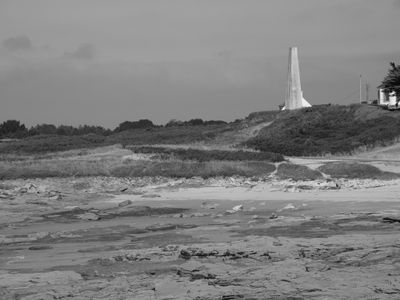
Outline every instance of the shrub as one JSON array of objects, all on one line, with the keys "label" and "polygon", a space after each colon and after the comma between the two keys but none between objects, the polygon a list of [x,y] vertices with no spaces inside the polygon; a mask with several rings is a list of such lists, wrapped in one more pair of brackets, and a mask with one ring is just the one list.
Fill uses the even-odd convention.
[{"label": "shrub", "polygon": [[155,126],[152,121],[151,121],[147,119],[140,119],[142,120],[130,122],[132,121],[126,121],[119,124],[118,127],[116,127],[114,131],[117,132],[119,132],[132,129],[139,129],[150,128],[155,127]]},{"label": "shrub", "polygon": [[25,136],[27,132],[25,125],[20,123],[20,121],[14,120],[8,120],[0,124],[0,137],[8,137],[19,138]]},{"label": "shrub", "polygon": [[348,178],[355,179],[353,178],[364,179],[392,179],[399,178],[399,174],[388,172],[383,172],[378,168],[374,166],[366,164],[355,163],[337,162],[326,164],[318,168],[318,170],[334,178]]}]

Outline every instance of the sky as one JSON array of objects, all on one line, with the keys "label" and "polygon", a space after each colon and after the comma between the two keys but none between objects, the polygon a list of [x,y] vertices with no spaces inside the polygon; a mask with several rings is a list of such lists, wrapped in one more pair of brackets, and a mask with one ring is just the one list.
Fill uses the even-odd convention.
[{"label": "sky", "polygon": [[384,77],[391,61],[400,63],[400,41],[398,32],[400,27],[400,0],[111,0],[0,0],[0,122],[10,119],[17,119],[29,126],[45,123],[72,125],[89,124],[113,128],[125,120],[149,119],[158,124],[163,124],[172,119],[185,120],[193,118],[232,120],[244,117],[252,112],[277,109],[283,101],[286,85],[288,50],[289,46],[298,46],[303,94],[311,104],[335,103],[346,104],[359,101],[359,74],[370,87],[369,99],[376,98],[376,87]]}]

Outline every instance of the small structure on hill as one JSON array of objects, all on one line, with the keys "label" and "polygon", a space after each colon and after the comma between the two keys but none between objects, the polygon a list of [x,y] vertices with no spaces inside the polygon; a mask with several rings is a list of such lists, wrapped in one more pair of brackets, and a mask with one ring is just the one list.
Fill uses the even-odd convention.
[{"label": "small structure on hill", "polygon": [[381,87],[378,87],[378,105],[383,106],[389,109],[398,109],[400,108],[398,104],[400,100],[399,96],[398,98],[395,91],[388,90]]},{"label": "small structure on hill", "polygon": [[306,107],[311,107],[311,104],[306,101],[303,96],[303,92],[301,88],[300,73],[299,66],[298,51],[297,47],[289,47],[288,71],[288,76],[286,92],[284,105],[281,110],[289,110],[298,109]]}]

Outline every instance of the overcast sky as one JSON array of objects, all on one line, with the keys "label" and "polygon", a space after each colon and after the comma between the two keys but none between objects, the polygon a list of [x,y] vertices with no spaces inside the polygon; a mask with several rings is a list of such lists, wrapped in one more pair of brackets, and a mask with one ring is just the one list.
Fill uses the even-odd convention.
[{"label": "overcast sky", "polygon": [[193,118],[234,120],[255,111],[276,109],[283,102],[289,46],[299,46],[301,78],[305,98],[312,104],[329,103],[349,103],[357,101],[359,74],[370,84],[370,99],[376,96],[375,88],[383,78],[392,60],[400,64],[400,0],[0,0],[0,122],[10,119],[17,119],[30,126],[40,123],[69,124],[95,124],[113,128],[122,121],[148,118],[157,123],[164,123],[171,119],[188,119]]}]

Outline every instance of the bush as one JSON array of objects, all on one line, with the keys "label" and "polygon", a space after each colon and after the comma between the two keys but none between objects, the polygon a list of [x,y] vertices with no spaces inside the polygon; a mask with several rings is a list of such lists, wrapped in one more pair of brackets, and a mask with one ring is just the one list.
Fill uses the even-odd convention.
[{"label": "bush", "polygon": [[126,121],[119,124],[117,128],[115,128],[114,132],[119,132],[127,130],[136,129],[152,128],[155,127],[155,126],[152,121],[151,121],[147,119],[140,119],[142,120],[130,122],[132,121]]},{"label": "bush", "polygon": [[374,166],[366,164],[355,163],[337,162],[326,164],[318,168],[318,170],[334,178],[339,178],[362,179],[392,179],[399,178],[399,174],[388,172],[383,172],[378,168]]},{"label": "bush", "polygon": [[19,138],[24,137],[27,133],[27,131],[25,125],[20,123],[20,121],[14,120],[8,120],[0,124],[0,137],[6,137]]}]

